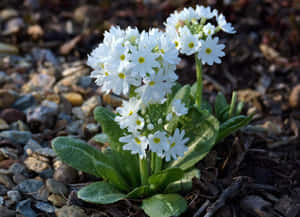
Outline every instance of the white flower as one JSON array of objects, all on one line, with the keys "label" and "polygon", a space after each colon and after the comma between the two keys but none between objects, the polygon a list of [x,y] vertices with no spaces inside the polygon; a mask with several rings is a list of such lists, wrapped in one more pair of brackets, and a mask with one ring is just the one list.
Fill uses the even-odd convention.
[{"label": "white flower", "polygon": [[182,22],[183,21],[181,17],[179,16],[181,16],[178,12],[178,11],[173,12],[175,13],[170,14],[170,15],[167,19],[165,25],[165,26],[169,27],[168,26],[176,28],[179,26],[180,22]]},{"label": "white flower", "polygon": [[190,31],[185,25],[184,27],[180,28],[179,27],[180,39],[181,51],[182,53],[187,55],[191,55],[197,52],[201,44],[198,38],[198,35],[193,35]]},{"label": "white flower", "polygon": [[168,38],[166,34],[164,34],[160,39],[160,52],[164,62],[166,62],[162,65],[172,64],[173,65],[179,64],[180,60],[180,59],[178,56],[178,51],[176,48],[174,43]]},{"label": "white flower", "polygon": [[157,123],[159,124],[159,125],[163,123],[163,122],[161,118],[159,118]]},{"label": "white flower", "polygon": [[219,14],[221,15],[217,16],[217,19],[218,27],[222,29],[224,32],[232,34],[236,33],[236,31],[232,26],[232,24],[226,21],[226,19],[223,14]]},{"label": "white flower", "polygon": [[127,29],[125,31],[125,40],[127,40],[131,42],[131,43],[135,43],[136,41],[139,37],[139,32],[137,28],[127,27]]},{"label": "white flower", "polygon": [[154,128],[153,124],[149,123],[147,126],[148,131],[149,130],[153,130]]},{"label": "white flower", "polygon": [[207,63],[209,65],[213,65],[214,62],[219,63],[217,64],[221,63],[221,59],[218,57],[222,57],[226,55],[225,54],[222,50],[224,49],[225,45],[221,44],[218,44],[218,37],[213,38],[209,37],[205,40],[207,41],[202,41],[202,45],[198,54],[198,58],[202,61],[203,64]]},{"label": "white flower", "polygon": [[180,39],[180,38],[175,28],[168,26],[166,28],[166,34],[169,40],[174,44],[176,49],[179,50],[181,48]]},{"label": "white flower", "polygon": [[211,8],[209,6],[207,7],[197,5],[196,8],[196,12],[199,16],[204,18],[206,19],[210,19],[214,17],[215,15],[216,17],[217,10],[215,10],[211,11]]},{"label": "white flower", "polygon": [[185,104],[182,103],[180,99],[176,99],[174,100],[173,101],[172,106],[172,110],[177,116],[181,116],[187,114],[188,112],[188,108],[185,107]]},{"label": "white flower", "polygon": [[212,36],[215,32],[216,27],[210,23],[207,23],[203,28],[203,30],[205,34],[205,35],[210,36]]},{"label": "white flower", "polygon": [[146,137],[145,136],[133,135],[129,135],[121,137],[120,136],[119,141],[126,144],[124,145],[123,146],[123,150],[127,150],[131,151],[132,154],[139,154],[140,159],[141,158],[145,158],[146,156],[146,154],[145,150],[146,150],[148,145],[148,141]]},{"label": "white flower", "polygon": [[170,136],[168,139],[169,145],[169,149],[165,151],[165,155],[166,161],[170,161],[172,157],[175,161],[178,157],[183,157],[185,152],[189,149],[184,145],[189,141],[189,138],[184,138],[185,132],[186,131],[182,130],[181,133],[177,127],[176,129],[173,136]]},{"label": "white flower", "polygon": [[167,114],[166,119],[167,121],[171,121],[173,117],[172,113],[168,113],[170,114]]},{"label": "white flower", "polygon": [[184,8],[180,13],[180,18],[185,21],[189,21],[198,20],[200,17],[198,13],[196,12],[194,8],[190,7],[188,8]]},{"label": "white flower", "polygon": [[137,130],[142,130],[144,126],[145,123],[143,118],[137,115],[132,116],[134,117],[133,121],[135,121],[128,126],[128,131],[133,133],[137,133],[139,131]]},{"label": "white flower", "polygon": [[166,132],[158,131],[157,130],[154,134],[150,134],[148,135],[149,147],[151,151],[156,153],[158,156],[162,157],[163,155],[163,151],[167,150],[169,147],[168,140],[166,136]]}]

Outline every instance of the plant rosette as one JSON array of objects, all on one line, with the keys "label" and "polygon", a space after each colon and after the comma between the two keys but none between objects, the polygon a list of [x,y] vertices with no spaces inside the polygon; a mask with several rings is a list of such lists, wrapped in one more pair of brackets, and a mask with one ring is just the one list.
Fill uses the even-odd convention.
[{"label": "plant rosette", "polygon": [[[230,24],[226,22],[225,18],[215,10],[211,11],[210,7],[197,6],[196,8],[186,8],[179,12],[172,13],[167,20],[165,32],[155,29],[140,32],[135,28],[128,27],[125,31],[117,27],[112,27],[104,33],[104,41],[88,56],[88,64],[93,70],[91,74],[97,84],[107,93],[111,92],[128,96],[128,100],[124,100],[121,107],[117,108],[115,113],[103,107],[97,107],[94,111],[95,120],[101,125],[103,133],[95,136],[94,140],[108,143],[109,147],[102,152],[89,145],[81,140],[70,137],[58,137],[52,141],[52,146],[62,161],[74,168],[103,179],[80,189],[77,196],[84,201],[99,204],[110,204],[126,198],[143,200],[141,208],[151,217],[161,217],[178,216],[186,210],[187,202],[179,193],[188,192],[192,187],[192,178],[200,178],[200,172],[194,165],[206,156],[215,144],[250,122],[251,116],[240,115],[244,104],[237,102],[237,95],[233,93],[231,103],[228,104],[223,94],[219,93],[213,106],[202,100],[202,64],[221,63],[220,57],[224,56],[223,49],[224,45],[218,44],[218,38],[213,36],[220,30],[230,33],[236,32]],[[176,66],[180,60],[179,53],[190,55],[195,54],[197,73],[197,80],[195,84],[182,86],[176,82],[178,78],[175,72]],[[206,21],[215,17],[219,26],[214,26]]]}]

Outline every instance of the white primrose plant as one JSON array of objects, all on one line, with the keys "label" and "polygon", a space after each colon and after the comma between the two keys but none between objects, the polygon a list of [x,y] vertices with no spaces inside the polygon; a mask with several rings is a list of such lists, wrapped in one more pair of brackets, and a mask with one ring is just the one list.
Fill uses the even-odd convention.
[{"label": "white primrose plant", "polygon": [[[240,114],[244,104],[238,102],[235,92],[229,105],[223,95],[218,93],[214,106],[209,105],[206,101],[202,100],[202,64],[221,63],[221,59],[225,54],[223,50],[225,46],[220,44],[216,34],[221,30],[228,33],[236,33],[230,23],[226,22],[225,17],[209,7],[198,6],[194,8],[186,8],[179,12],[173,12],[165,23],[166,31],[155,29],[140,32],[135,28],[128,27],[125,31],[117,27],[111,27],[109,31],[105,32],[103,42],[88,56],[88,64],[93,70],[91,75],[104,92],[127,96],[129,100],[124,100],[121,107],[116,108],[116,114],[103,107],[97,107],[94,111],[95,120],[101,125],[103,133],[95,136],[95,140],[108,143],[110,147],[101,152],[81,140],[68,137],[58,137],[52,141],[52,145],[62,161],[77,169],[104,179],[82,188],[78,193],[78,197],[88,202],[100,204],[108,204],[127,198],[132,199],[143,198],[142,207],[146,214],[152,217],[161,217],[178,216],[186,210],[187,204],[185,199],[177,193],[190,191],[192,187],[192,178],[199,177],[201,172],[194,165],[205,157],[214,145],[238,129],[248,124],[251,118]],[[179,54],[194,55],[196,60],[197,80],[193,86],[188,85],[182,86],[176,82],[178,78],[175,72],[176,66],[180,61]],[[207,21],[216,17],[217,27]]]}]

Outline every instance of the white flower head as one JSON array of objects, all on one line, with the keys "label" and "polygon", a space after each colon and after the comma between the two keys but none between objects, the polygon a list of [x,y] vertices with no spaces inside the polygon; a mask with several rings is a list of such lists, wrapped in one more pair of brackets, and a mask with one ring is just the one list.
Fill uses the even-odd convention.
[{"label": "white flower head", "polygon": [[217,11],[215,10],[211,11],[211,8],[209,6],[207,7],[197,5],[196,8],[196,13],[199,14],[197,15],[206,19],[210,19],[214,17],[215,16],[216,16]]},{"label": "white flower head", "polygon": [[155,153],[159,156],[161,157],[163,156],[163,152],[169,148],[168,140],[166,136],[166,132],[158,131],[157,130],[154,134],[150,134],[148,135],[149,147],[151,151]]},{"label": "white flower head", "polygon": [[150,123],[147,125],[147,129],[149,130],[153,130],[154,129],[154,125]]},{"label": "white flower head", "polygon": [[168,121],[171,121],[173,117],[172,113],[168,113],[166,117],[167,122]]},{"label": "white flower head", "polygon": [[219,14],[221,15],[217,16],[217,19],[218,27],[222,29],[224,32],[232,34],[236,33],[236,30],[233,28],[231,23],[227,22],[225,16],[223,14]]},{"label": "white flower head", "polygon": [[188,108],[184,106],[186,105],[180,101],[182,100],[178,99],[174,99],[176,100],[173,100],[172,106],[172,110],[177,116],[181,116],[187,114],[188,112]]},{"label": "white flower head", "polygon": [[201,44],[198,38],[200,37],[197,35],[193,35],[190,31],[186,26],[179,28],[180,40],[181,51],[182,53],[187,55],[191,55],[197,52]]},{"label": "white flower head", "polygon": [[218,44],[218,37],[213,38],[211,37],[206,37],[208,38],[204,41],[202,41],[202,45],[198,54],[198,58],[202,61],[203,64],[207,63],[209,65],[213,65],[214,62],[219,64],[221,61],[220,57],[226,56],[223,50],[225,47],[225,45],[223,44]]},{"label": "white flower head", "polygon": [[185,152],[189,149],[184,145],[189,141],[189,138],[184,138],[185,132],[186,131],[182,130],[181,133],[177,127],[176,129],[173,136],[170,136],[168,139],[169,145],[169,149],[165,151],[165,155],[166,161],[170,161],[172,157],[175,161],[178,157],[183,157]]},{"label": "white flower head", "polygon": [[132,154],[138,154],[140,158],[144,158],[146,157],[146,153],[145,150],[147,149],[148,145],[148,141],[146,137],[145,136],[135,135],[131,134],[131,135],[124,136],[119,138],[119,141],[123,143],[125,143],[125,145],[123,145],[123,150],[127,150],[131,151]]},{"label": "white flower head", "polygon": [[207,23],[203,28],[203,30],[206,36],[212,36],[215,32],[216,27],[210,23]]}]

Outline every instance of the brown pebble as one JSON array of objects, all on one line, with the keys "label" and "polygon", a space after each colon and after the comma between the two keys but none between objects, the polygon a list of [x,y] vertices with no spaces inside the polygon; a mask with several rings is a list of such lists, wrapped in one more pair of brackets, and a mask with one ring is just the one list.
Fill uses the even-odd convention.
[{"label": "brown pebble", "polygon": [[15,101],[16,100],[16,96],[12,91],[4,89],[1,89],[0,92],[0,109],[3,108],[7,108],[11,106]]},{"label": "brown pebble", "polygon": [[55,170],[53,178],[57,181],[64,182],[62,183],[69,184],[74,183],[78,178],[78,172],[74,169],[66,165],[63,164],[60,166]]},{"label": "brown pebble", "polygon": [[4,109],[0,114],[0,118],[4,119],[8,124],[9,122],[9,124],[17,121],[20,120],[24,122],[26,121],[26,116],[23,112],[16,109],[10,108],[6,109]]},{"label": "brown pebble", "polygon": [[300,105],[300,84],[297,84],[292,90],[289,97],[289,105],[293,108],[299,107]]},{"label": "brown pebble", "polygon": [[73,92],[69,93],[67,93],[63,95],[72,105],[73,106],[78,106],[82,105],[83,101],[83,97],[80,94]]}]

